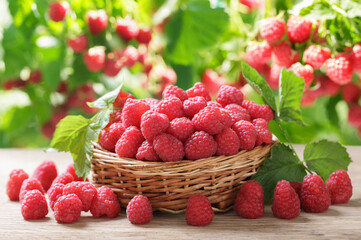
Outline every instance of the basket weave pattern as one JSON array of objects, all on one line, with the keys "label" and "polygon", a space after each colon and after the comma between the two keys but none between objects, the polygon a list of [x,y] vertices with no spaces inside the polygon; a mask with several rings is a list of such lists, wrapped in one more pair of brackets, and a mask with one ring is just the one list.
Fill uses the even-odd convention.
[{"label": "basket weave pattern", "polygon": [[215,212],[225,212],[232,208],[238,190],[246,178],[252,176],[263,162],[268,157],[273,144],[264,146],[259,146],[250,151],[242,151],[235,155],[229,156],[218,156],[192,161],[185,160],[177,162],[148,162],[125,158],[119,158],[117,154],[109,152],[100,147],[97,143],[92,143],[94,152],[91,160],[93,173],[92,177],[94,185],[105,185],[110,187],[117,195],[122,208],[126,208],[127,204],[135,195],[140,194],[147,196],[151,203],[154,210],[175,213],[185,212],[188,198],[195,194],[201,194],[206,196],[210,201]]}]

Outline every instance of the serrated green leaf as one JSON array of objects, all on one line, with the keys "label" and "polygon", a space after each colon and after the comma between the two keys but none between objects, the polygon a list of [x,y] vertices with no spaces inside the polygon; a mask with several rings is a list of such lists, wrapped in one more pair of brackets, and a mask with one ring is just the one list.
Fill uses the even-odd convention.
[{"label": "serrated green leaf", "polygon": [[85,180],[91,169],[91,165],[89,160],[88,155],[90,159],[92,155],[91,143],[87,136],[87,131],[79,131],[74,137],[73,141],[71,141],[69,148],[70,148],[71,154],[73,158],[75,171],[78,176],[82,176]]},{"label": "serrated green leaf", "polygon": [[318,1],[313,4],[300,10],[299,15],[303,16],[304,18],[314,20],[312,19],[320,20],[324,20],[335,19],[337,15],[337,13],[333,8],[331,4],[327,1]]},{"label": "serrated green leaf", "polygon": [[327,180],[329,175],[333,172],[339,169],[347,170],[348,166],[352,161],[349,156],[347,152],[345,147],[343,147],[340,143],[336,142],[332,142],[327,140],[321,140],[321,141],[310,143],[306,145],[304,152],[304,160],[310,170],[315,171],[319,175],[325,180]]},{"label": "serrated green leaf", "polygon": [[114,90],[110,92],[107,93],[93,102],[88,103],[88,106],[91,107],[103,109],[109,107],[114,101],[118,95],[122,87],[123,83],[122,81],[121,85]]}]

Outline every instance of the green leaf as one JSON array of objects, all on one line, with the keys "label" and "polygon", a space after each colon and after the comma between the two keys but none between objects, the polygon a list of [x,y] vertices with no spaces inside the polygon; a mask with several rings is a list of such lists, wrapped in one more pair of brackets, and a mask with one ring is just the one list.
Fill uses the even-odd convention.
[{"label": "green leaf", "polygon": [[295,122],[301,125],[305,125],[303,121],[301,111],[300,104],[304,88],[304,79],[297,76],[291,71],[286,70],[282,69],[280,77],[280,85],[279,96],[280,94],[279,100],[280,104],[279,105],[279,118],[285,121],[290,122]]},{"label": "green leaf", "polygon": [[265,103],[269,105],[275,112],[277,112],[277,108],[274,96],[271,89],[267,83],[258,73],[258,72],[245,62],[242,62],[242,73],[243,75],[247,81],[257,93],[261,95]]},{"label": "green leaf", "polygon": [[292,149],[281,143],[279,143],[273,147],[271,151],[271,157],[266,160],[264,164],[252,178],[254,180],[258,181],[262,185],[264,192],[264,196],[265,202],[270,203],[273,197],[273,193],[276,185],[278,181],[282,180],[293,181],[297,181],[302,182],[303,178],[306,174],[305,168],[301,161],[299,160]]},{"label": "green leaf", "polygon": [[327,180],[329,175],[333,172],[339,169],[347,170],[348,166],[352,161],[349,156],[347,152],[345,147],[343,147],[340,143],[336,142],[332,142],[327,140],[321,140],[321,141],[310,143],[306,145],[304,152],[304,159],[309,169],[315,171],[319,175],[325,180]]},{"label": "green leaf", "polygon": [[115,100],[118,95],[120,90],[121,90],[123,83],[121,83],[121,85],[114,90],[110,92],[107,93],[101,97],[96,100],[96,101],[88,103],[89,108],[90,107],[93,107],[103,109],[109,107]]},{"label": "green leaf", "polygon": [[326,20],[331,19],[335,19],[337,15],[337,13],[332,6],[328,1],[317,1],[317,2],[307,7],[301,9],[299,15],[303,16],[308,19]]}]

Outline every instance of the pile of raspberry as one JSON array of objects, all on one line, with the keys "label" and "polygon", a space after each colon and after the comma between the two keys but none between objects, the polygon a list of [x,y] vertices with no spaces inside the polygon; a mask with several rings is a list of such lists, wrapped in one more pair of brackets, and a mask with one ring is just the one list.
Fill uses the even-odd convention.
[{"label": "pile of raspberry", "polygon": [[184,159],[193,160],[208,158],[212,156],[229,155],[237,154],[241,150],[251,150],[255,147],[264,144],[270,144],[272,140],[272,134],[268,127],[268,122],[274,118],[274,111],[267,105],[260,105],[243,99],[243,93],[237,88],[232,86],[224,85],[219,89],[216,101],[212,101],[208,91],[203,83],[196,83],[193,87],[185,91],[176,86],[170,85],[162,92],[163,100],[149,99],[135,99],[132,95],[121,92],[113,104],[115,111],[111,114],[109,124],[101,131],[98,142],[104,149],[117,153],[119,157],[130,158],[146,161],[153,161],[176,162]]}]

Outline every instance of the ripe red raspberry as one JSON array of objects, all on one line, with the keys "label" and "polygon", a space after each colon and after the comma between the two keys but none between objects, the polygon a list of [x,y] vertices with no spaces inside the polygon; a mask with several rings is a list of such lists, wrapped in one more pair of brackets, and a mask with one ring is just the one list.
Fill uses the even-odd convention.
[{"label": "ripe red raspberry", "polygon": [[21,187],[19,194],[19,199],[21,204],[23,200],[25,195],[28,191],[34,190],[38,190],[43,194],[44,194],[44,190],[40,182],[35,178],[27,178],[29,179],[25,179],[22,184]]},{"label": "ripe red raspberry", "polygon": [[340,169],[336,171],[331,174],[326,182],[326,184],[330,194],[332,204],[336,204],[347,203],[351,197],[352,195],[352,184],[348,174],[346,171]]},{"label": "ripe red raspberry", "polygon": [[92,215],[97,218],[99,217],[106,216],[109,218],[113,218],[117,217],[121,210],[119,202],[116,195],[110,188],[106,186],[101,186],[103,187],[98,188],[96,194],[93,199],[90,210]]},{"label": "ripe red raspberry", "polygon": [[271,89],[276,90],[279,88],[279,78],[281,71],[283,67],[278,65],[279,64],[273,63],[269,69],[266,73],[266,80],[269,85]]},{"label": "ripe red raspberry", "polygon": [[86,35],[83,34],[73,38],[69,38],[67,41],[67,45],[72,48],[75,53],[79,53],[84,51],[87,48],[88,44],[88,40],[86,36]]},{"label": "ripe red raspberry", "polygon": [[248,112],[248,110],[244,108],[239,105],[235,104],[230,104],[226,106],[225,109],[231,117],[232,119],[232,124],[241,120],[251,121],[251,117]]},{"label": "ripe red raspberry", "polygon": [[283,36],[284,35],[286,26],[285,25],[285,21],[276,17],[269,17],[267,18],[262,20],[260,27],[260,33],[261,37],[270,43],[273,43],[279,41]]},{"label": "ripe red raspberry", "polygon": [[[135,99],[133,95],[129,93],[125,92],[124,92],[121,90],[120,90],[116,98],[113,103],[114,108],[122,109],[123,108],[125,104],[127,99],[129,98],[131,99]],[[115,113],[115,110],[114,111]]]},{"label": "ripe red raspberry", "polygon": [[226,84],[226,83],[225,79],[221,76],[217,75],[219,74],[217,73],[211,69],[206,69],[203,74],[201,80],[202,82],[205,86],[207,90],[212,96],[216,94],[219,90],[222,85]]},{"label": "ripe red raspberry", "polygon": [[257,131],[253,124],[247,121],[241,120],[233,124],[232,128],[236,133],[238,136],[240,140],[240,149],[243,150],[252,150],[254,147],[256,143],[257,137]]},{"label": "ripe red raspberry", "polygon": [[207,107],[203,109],[193,117],[192,121],[195,128],[195,130],[202,131],[204,131],[212,135],[218,134],[222,132],[225,127],[222,121],[222,113],[220,109],[220,108],[208,106]]},{"label": "ripe red raspberry", "polygon": [[122,135],[124,133],[125,129],[122,123],[117,123],[119,122],[111,124],[108,128],[103,129],[101,132],[100,131],[98,143],[105,149],[111,152],[115,152],[115,146],[117,142]]},{"label": "ripe red raspberry", "polygon": [[300,213],[300,201],[299,197],[288,181],[282,180],[277,183],[273,196],[272,212],[277,218],[286,219],[292,219],[297,217]]},{"label": "ripe red raspberry", "polygon": [[252,119],[262,118],[268,122],[272,120],[274,116],[274,113],[272,109],[267,105],[259,105],[255,103],[251,102],[248,107],[247,109]]},{"label": "ripe red raspberry", "polygon": [[18,201],[19,199],[19,195],[20,191],[23,181],[29,178],[28,174],[21,169],[15,169],[11,171],[9,175],[9,179],[7,183],[6,190],[8,196],[11,201]]},{"label": "ripe red raspberry", "polygon": [[21,213],[24,219],[27,220],[43,219],[48,213],[48,208],[45,196],[38,190],[34,189],[36,190],[31,190],[26,193],[22,202],[21,207]]},{"label": "ripe red raspberry", "polygon": [[234,209],[238,215],[245,218],[254,219],[262,217],[264,210],[264,192],[260,183],[254,180],[248,180],[242,185],[238,194],[234,205]]},{"label": "ripe red raspberry", "polygon": [[150,161],[159,161],[160,159],[160,158],[156,152],[152,144],[146,140],[141,144],[141,145],[137,151],[136,158],[137,160]]},{"label": "ripe red raspberry", "polygon": [[252,66],[255,66],[268,63],[271,59],[272,50],[272,46],[267,42],[263,42],[261,43],[254,43],[250,44],[247,46],[245,58],[246,62]]},{"label": "ripe red raspberry", "polygon": [[116,30],[120,38],[127,42],[134,38],[135,38],[138,36],[139,30],[138,25],[136,21],[131,19],[118,19],[116,23]]},{"label": "ripe red raspberry", "polygon": [[140,99],[141,101],[145,103],[149,106],[151,107],[151,109],[155,108],[159,103],[160,101],[156,99],[152,98],[147,98],[143,99]]},{"label": "ripe red raspberry", "polygon": [[167,116],[164,114],[156,112],[152,110],[149,110],[142,115],[141,120],[141,131],[145,139],[149,141],[149,142],[153,142],[154,137],[166,131],[169,125],[169,121]]},{"label": "ripe red raspberry", "polygon": [[331,80],[340,85],[344,85],[350,83],[352,79],[353,75],[353,71],[352,64],[347,58],[343,57],[338,57],[340,58],[332,58],[327,60],[325,64],[326,64],[326,74]]},{"label": "ripe red raspberry", "polygon": [[150,108],[149,106],[143,102],[139,100],[128,98],[124,106],[122,114],[122,121],[125,128],[132,126],[140,127],[141,120],[141,116],[147,111],[151,109]]},{"label": "ripe red raspberry", "polygon": [[183,103],[183,107],[186,118],[187,117],[190,119],[192,119],[194,115],[207,106],[207,101],[202,97],[198,96],[187,99]]},{"label": "ripe red raspberry", "polygon": [[299,197],[300,200],[301,198],[301,193],[302,183],[300,182],[292,181],[290,182],[289,182],[291,186],[295,191],[297,193]]},{"label": "ripe red raspberry", "polygon": [[220,108],[221,116],[220,120],[222,124],[223,124],[225,128],[229,128],[232,127],[233,123],[231,115],[228,113],[226,109],[222,108]]},{"label": "ripe red raspberry", "polygon": [[224,107],[229,104],[235,103],[236,104],[241,105],[243,100],[243,93],[238,89],[234,87],[225,85],[220,88],[216,101],[219,103]]},{"label": "ripe red raspberry", "polygon": [[310,45],[305,51],[303,57],[305,63],[310,65],[314,68],[316,69],[320,69],[326,61],[328,59],[331,57],[331,53],[329,48],[325,48],[315,45]]},{"label": "ripe red raspberry", "polygon": [[173,85],[168,85],[164,90],[162,94],[163,99],[167,99],[165,98],[172,96],[179,98],[182,102],[187,99],[188,99],[188,96],[186,92],[182,89],[178,87]]},{"label": "ripe red raspberry", "polygon": [[162,73],[161,78],[161,82],[164,84],[175,84],[177,81],[177,76],[175,71],[171,68],[166,68]]},{"label": "ripe red raspberry", "polygon": [[67,184],[74,181],[74,179],[72,175],[72,174],[66,172],[62,174],[57,176],[54,180],[51,187],[50,188],[56,184],[59,183],[66,185]]},{"label": "ripe red raspberry", "polygon": [[167,134],[168,133],[179,139],[180,141],[184,142],[192,135],[194,131],[194,127],[192,121],[189,119],[185,117],[181,117],[183,118],[176,118],[171,121],[167,130]]},{"label": "ripe red raspberry", "polygon": [[297,62],[299,58],[299,56],[296,52],[296,54],[294,54],[292,49],[289,44],[285,41],[282,41],[282,42],[278,44],[273,47],[272,56],[271,56],[273,63],[275,63],[280,66],[288,68],[289,67],[295,62]]},{"label": "ripe red raspberry", "polygon": [[217,148],[216,155],[222,156],[221,155],[229,156],[238,153],[240,146],[240,141],[237,134],[230,128],[226,128],[224,131],[214,137],[215,140],[217,144]]},{"label": "ripe red raspberry", "polygon": [[222,105],[217,102],[209,101],[207,102],[207,106],[211,107],[222,108]]},{"label": "ripe red raspberry", "polygon": [[252,120],[252,123],[254,126],[257,132],[256,146],[258,146],[264,143],[267,144],[271,144],[272,142],[272,134],[270,130],[269,131],[268,123],[267,121],[261,118],[260,118]]},{"label": "ripe red raspberry", "polygon": [[197,82],[197,83],[194,84],[194,86],[186,91],[189,97],[189,98],[199,96],[203,97],[206,101],[211,101],[211,98],[207,89],[205,85],[202,83]]},{"label": "ripe red raspberry", "polygon": [[108,57],[105,61],[104,66],[104,74],[109,77],[113,77],[117,76],[120,70],[121,70],[123,66],[120,60],[112,58],[109,58],[109,55]]},{"label": "ripe red raspberry", "polygon": [[359,44],[354,45],[352,49],[352,56],[353,70],[359,73],[361,73],[361,43],[357,43]]},{"label": "ripe red raspberry", "polygon": [[97,46],[99,47],[94,47],[87,50],[84,54],[83,58],[84,62],[90,72],[95,72],[99,71],[103,69],[105,64],[105,52],[103,47]]},{"label": "ripe red raspberry", "polygon": [[57,176],[57,170],[54,162],[52,161],[45,161],[37,167],[34,173],[33,178],[36,178],[41,184],[45,192],[49,189],[53,181]]},{"label": "ripe red raspberry", "polygon": [[355,127],[361,127],[361,106],[357,105],[355,106],[351,106],[349,109],[348,116],[348,120],[349,124]]},{"label": "ripe red raspberry", "polygon": [[132,198],[132,199],[128,204],[127,206],[126,213],[128,220],[133,224],[145,224],[150,222],[153,217],[152,207],[151,204],[146,196],[141,195],[137,195]]},{"label": "ripe red raspberry", "polygon": [[139,57],[139,56],[138,52],[136,48],[130,45],[126,47],[125,47],[121,53],[120,60],[122,64],[123,65],[128,68],[129,68],[133,67],[136,62],[138,61]]},{"label": "ripe red raspberry", "polygon": [[69,7],[67,2],[58,2],[56,1],[49,4],[49,16],[52,21],[58,22],[63,21],[67,13]]},{"label": "ripe red raspberry", "polygon": [[312,26],[312,22],[303,18],[303,17],[292,15],[288,18],[287,25],[287,34],[291,42],[296,43],[301,43],[306,42],[309,38],[311,34]]},{"label": "ripe red raspberry", "polygon": [[65,186],[63,190],[63,195],[66,195],[74,193],[78,196],[82,203],[82,211],[86,212],[90,210],[90,207],[93,199],[96,193],[96,189],[91,183],[87,182],[72,182],[65,185]]},{"label": "ripe red raspberry", "polygon": [[188,225],[197,226],[204,226],[209,225],[212,221],[214,217],[214,212],[212,208],[211,204],[208,198],[202,195],[198,194],[194,195],[188,199],[186,213],[185,215],[186,219]]},{"label": "ripe red raspberry", "polygon": [[148,45],[150,42],[152,38],[152,36],[151,29],[148,27],[144,27],[146,28],[139,29],[138,35],[136,37],[137,41],[139,44],[143,44]]},{"label": "ripe red raspberry", "polygon": [[184,155],[184,150],[182,142],[172,135],[164,133],[162,133],[154,138],[153,146],[156,152],[159,156],[162,161],[167,162],[174,162],[182,160]]},{"label": "ripe red raspberry", "polygon": [[207,133],[203,131],[197,131],[192,134],[192,136],[187,139],[185,143],[185,155],[188,160],[196,160],[210,157],[214,155],[216,153],[217,149],[217,143],[212,136]]},{"label": "ripe red raspberry", "polygon": [[138,149],[141,145],[144,140],[144,138],[141,132],[137,127],[133,126],[127,128],[121,137],[116,144],[115,148],[115,152],[117,153],[119,157],[132,158],[136,158],[136,154]]},{"label": "ripe red raspberry", "polygon": [[317,98],[325,95],[334,96],[337,94],[338,94],[340,87],[339,85],[332,81],[327,77],[323,75],[316,75],[315,78],[315,85],[320,87],[310,90],[311,95]]},{"label": "ripe red raspberry", "polygon": [[54,214],[55,220],[59,223],[72,223],[77,221],[80,217],[82,209],[82,203],[78,196],[75,194],[67,194],[69,195],[64,195],[60,197],[59,198],[56,202],[54,206]]},{"label": "ripe red raspberry", "polygon": [[171,121],[176,118],[179,118],[184,116],[183,106],[182,101],[178,98],[173,96],[169,96],[167,99],[163,99],[156,107],[155,110],[160,113],[162,113],[168,116],[169,121]]},{"label": "ripe red raspberry", "polygon": [[91,10],[86,13],[86,16],[89,30],[92,35],[97,35],[104,31],[108,25],[108,17],[105,10],[101,9],[102,10]]},{"label": "ripe red raspberry", "polygon": [[331,202],[329,193],[325,184],[322,179],[319,175],[308,175],[304,177],[301,189],[301,201],[302,207],[306,212],[310,212],[317,213],[325,211],[329,208]]},{"label": "ripe red raspberry", "polygon": [[304,79],[305,83],[304,89],[308,89],[312,83],[314,76],[314,72],[313,68],[309,65],[303,65],[299,62],[298,62],[291,65],[290,69],[298,76]]},{"label": "ripe red raspberry", "polygon": [[[73,177],[74,181],[84,181],[84,179],[83,178],[78,176],[76,173],[75,168],[74,170],[74,165],[72,164],[70,164],[67,169],[66,172],[66,173],[70,173]],[[86,180],[87,182],[87,179]]]},{"label": "ripe red raspberry", "polygon": [[63,190],[65,186],[64,184],[60,183],[56,183],[48,190],[47,194],[48,194],[50,206],[52,210],[54,210],[54,206],[59,197],[61,197],[63,194]]},{"label": "ripe red raspberry", "polygon": [[345,101],[350,104],[353,103],[357,103],[359,99],[361,96],[361,91],[360,87],[356,84],[351,82],[351,83],[346,84],[343,88],[341,94],[342,92],[342,96]]}]

